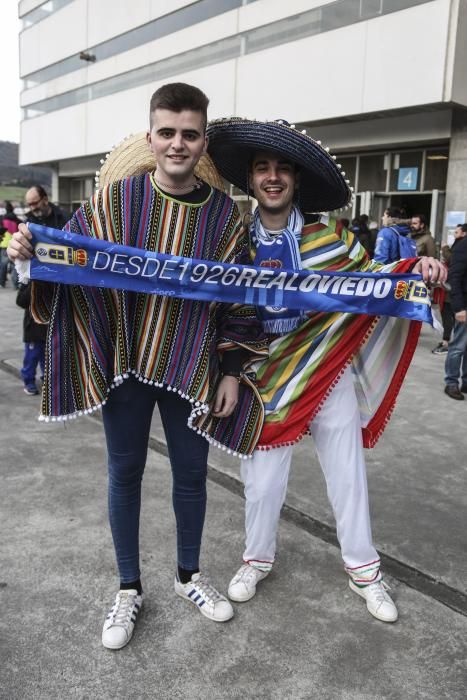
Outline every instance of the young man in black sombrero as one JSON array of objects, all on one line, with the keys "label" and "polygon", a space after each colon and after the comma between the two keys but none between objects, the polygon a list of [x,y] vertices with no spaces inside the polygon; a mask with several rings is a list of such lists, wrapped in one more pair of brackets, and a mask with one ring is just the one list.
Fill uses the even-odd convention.
[{"label": "young man in black sombrero", "polygon": [[[246,544],[244,562],[230,583],[228,594],[232,600],[244,602],[255,596],[257,583],[269,574],[274,560],[280,510],[285,498],[293,445],[307,433],[312,435],[327,484],[328,494],[336,520],[338,537],[350,588],[366,600],[368,611],[381,621],[394,622],[399,614],[380,572],[380,560],[372,541],[363,446],[372,448],[383,431],[416,346],[421,324],[403,319],[350,314],[295,311],[285,308],[257,308],[265,331],[270,333],[269,357],[252,364],[265,411],[265,423],[253,459],[243,461],[241,471],[246,497]],[[259,203],[250,226],[251,258],[257,266],[344,271],[421,272],[425,281],[443,281],[445,274],[439,262],[431,258],[409,259],[384,266],[371,262],[356,237],[329,215],[314,216],[314,223],[304,223],[307,213],[329,211],[348,205],[352,192],[337,162],[321,144],[282,121],[265,123],[234,118],[212,122],[208,129],[209,153],[223,176],[245,192],[251,192]]]}]

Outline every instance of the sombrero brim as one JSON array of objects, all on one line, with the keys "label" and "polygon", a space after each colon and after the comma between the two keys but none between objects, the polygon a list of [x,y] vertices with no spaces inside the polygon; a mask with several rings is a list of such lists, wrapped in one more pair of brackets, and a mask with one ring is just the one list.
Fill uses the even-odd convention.
[{"label": "sombrero brim", "polygon": [[[110,152],[96,175],[96,183],[99,188],[116,181],[127,177],[140,175],[157,169],[157,160],[146,142],[146,132],[140,132],[127,138]],[[207,182],[212,186],[220,190],[224,189],[223,181],[209,155],[203,155],[195,168],[196,176]]]},{"label": "sombrero brim", "polygon": [[286,123],[272,122],[262,122],[236,118],[214,120],[208,125],[207,134],[209,138],[208,152],[221,175],[227,180],[243,191],[248,193],[248,179],[249,165],[254,152],[260,150],[277,152],[300,167],[299,204],[305,212],[326,212],[345,207],[351,202],[352,192],[349,185],[335,160],[321,144]]}]

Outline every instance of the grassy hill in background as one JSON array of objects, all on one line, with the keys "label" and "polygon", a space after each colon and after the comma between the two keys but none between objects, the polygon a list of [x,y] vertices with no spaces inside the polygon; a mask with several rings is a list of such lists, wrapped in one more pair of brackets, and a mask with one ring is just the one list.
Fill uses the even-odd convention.
[{"label": "grassy hill in background", "polygon": [[24,201],[24,196],[28,188],[27,187],[11,186],[4,186],[0,185],[0,201],[8,200],[16,203],[16,202],[20,203]]},{"label": "grassy hill in background", "polygon": [[7,199],[19,203],[23,201],[26,190],[33,185],[38,184],[50,189],[51,181],[51,172],[49,168],[34,166],[18,165],[18,155],[19,147],[16,143],[5,141],[0,141],[0,201]]}]

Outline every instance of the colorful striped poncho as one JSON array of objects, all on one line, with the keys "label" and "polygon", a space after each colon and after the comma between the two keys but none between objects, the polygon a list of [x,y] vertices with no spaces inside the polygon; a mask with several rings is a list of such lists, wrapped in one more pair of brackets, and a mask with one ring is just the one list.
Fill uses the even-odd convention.
[{"label": "colorful striped poncho", "polygon": [[[265,416],[264,424],[257,447],[263,449],[294,444],[309,432],[308,427],[346,366],[351,362],[356,392],[359,401],[364,446],[374,446],[388,421],[417,344],[421,323],[401,319],[337,313],[308,313],[308,320],[287,335],[273,338],[269,346],[269,356],[252,364],[250,368],[256,375],[256,384],[264,406]],[[304,226],[300,247],[303,269],[342,271],[363,271],[408,272],[414,263],[413,259],[385,265],[371,263],[356,236],[328,217],[322,216],[319,223]],[[200,419],[203,429],[213,430],[212,418],[204,417]],[[217,439],[221,440],[225,422],[214,426]]]},{"label": "colorful striped poncho", "polygon": [[[204,302],[102,288],[34,283],[32,311],[37,321],[49,322],[41,419],[58,420],[91,412],[104,404],[110,391],[132,373],[143,382],[177,392],[194,405],[189,425],[200,415],[207,413],[217,387],[219,376],[219,354],[240,346],[255,352],[266,352],[263,336],[253,308]],[[150,176],[146,174],[112,183],[98,192],[76,212],[65,228],[73,233],[157,252],[224,262],[240,261],[249,250],[240,237],[239,213],[233,201],[223,193],[211,188],[209,195],[202,204],[186,204],[166,196],[158,190]],[[236,415],[242,417],[234,432],[227,432],[220,444],[236,453],[251,452],[258,438],[263,415],[262,407],[250,386],[244,385]]]},{"label": "colorful striped poncho", "polygon": [[[265,422],[258,446],[262,448],[294,443],[308,432],[308,426],[348,363],[352,363],[353,377],[360,408],[364,446],[372,447],[381,435],[393,409],[401,385],[415,350],[422,323],[397,318],[361,316],[337,313],[332,314],[312,313],[306,322],[295,331],[272,341],[267,360],[255,362],[258,389],[265,407]],[[328,217],[322,217],[319,223],[307,226],[303,230],[300,249],[304,269],[348,271],[406,272],[413,264],[415,260],[407,260],[383,266],[370,261],[356,236]]]}]

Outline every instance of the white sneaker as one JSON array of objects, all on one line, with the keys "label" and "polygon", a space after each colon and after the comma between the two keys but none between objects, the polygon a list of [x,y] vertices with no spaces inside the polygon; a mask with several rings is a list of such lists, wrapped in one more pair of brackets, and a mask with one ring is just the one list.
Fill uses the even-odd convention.
[{"label": "white sneaker", "polygon": [[106,648],[113,649],[119,649],[125,646],[131,640],[137,616],[141,608],[143,600],[143,596],[138,594],[133,588],[128,590],[121,590],[117,593],[115,601],[104,623],[102,635],[102,643]]},{"label": "white sneaker", "polygon": [[264,579],[269,574],[269,570],[265,571],[262,571],[248,564],[243,564],[237,572],[230,582],[228,590],[228,595],[231,600],[238,602],[245,602],[251,599],[256,593],[256,589],[258,582]]},{"label": "white sneaker", "polygon": [[217,622],[225,622],[232,618],[234,614],[233,608],[227,599],[216,590],[208,580],[199,573],[192,575],[191,581],[185,584],[181,583],[176,577],[174,584],[174,590],[180,596],[196,605],[201,613],[208,618]]},{"label": "white sneaker", "polygon": [[353,591],[366,600],[367,608],[371,615],[380,620],[386,622],[395,622],[398,618],[398,612],[395,604],[387,592],[390,588],[383,580],[363,587],[358,586],[349,578],[349,586]]}]

